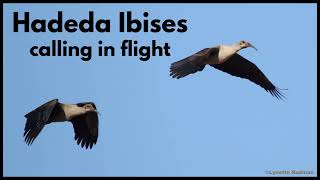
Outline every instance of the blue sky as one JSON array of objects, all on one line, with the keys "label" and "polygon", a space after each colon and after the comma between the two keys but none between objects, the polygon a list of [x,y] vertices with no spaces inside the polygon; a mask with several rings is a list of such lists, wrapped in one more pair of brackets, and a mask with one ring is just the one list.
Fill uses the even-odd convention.
[{"label": "blue sky", "polygon": [[[317,45],[316,20],[317,12],[315,4],[62,4],[5,4],[3,19],[4,44],[3,48],[4,82],[3,122],[4,132],[3,164],[4,176],[269,176],[265,171],[290,170],[299,170],[312,171],[317,175],[316,152],[316,95],[316,53]],[[239,53],[256,64],[276,86],[290,89],[285,92],[287,99],[283,101],[277,100],[258,86],[248,81],[231,76],[207,66],[203,71],[178,80],[169,76],[170,64],[206,47],[211,47],[221,43],[232,44],[240,40],[248,40],[260,50],[246,49]],[[57,97],[62,103],[74,103],[86,101],[94,101],[100,113],[98,144],[91,150],[85,150],[76,144],[71,123],[57,123],[46,126],[31,147],[25,144],[22,137],[25,121],[24,115],[38,106]],[[54,39],[62,39],[73,45],[92,45],[95,49],[99,39],[118,48],[124,39],[138,40],[141,45],[148,45],[153,38],[160,44],[167,42],[171,45],[171,57],[153,57],[148,61],[144,62],[135,57],[99,57],[94,53],[91,61],[85,62],[78,57],[32,57],[28,50],[34,45],[47,45]],[[73,18],[79,20],[87,17],[90,10],[94,11],[95,17],[111,19],[113,27],[111,33],[37,33],[13,32],[13,12],[17,11],[21,14],[26,11],[30,12],[32,18],[42,17],[47,19],[56,18],[58,10],[63,11],[65,19]],[[120,33],[116,30],[119,11],[132,11],[135,17],[142,17],[142,12],[149,11],[149,18],[166,19],[187,19],[188,32],[182,33]]]}]

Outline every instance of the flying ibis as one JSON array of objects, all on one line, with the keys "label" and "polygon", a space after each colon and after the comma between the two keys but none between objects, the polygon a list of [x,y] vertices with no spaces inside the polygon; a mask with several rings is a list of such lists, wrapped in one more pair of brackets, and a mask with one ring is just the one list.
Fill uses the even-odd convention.
[{"label": "flying ibis", "polygon": [[[74,137],[77,142],[77,144],[86,149],[90,148],[91,149],[94,144],[96,144],[98,136],[98,112],[94,103],[90,102],[86,102],[74,104],[65,104],[58,102],[58,99],[54,99],[38,107],[24,116],[27,118],[24,131],[25,142],[30,146],[36,138],[44,127],[45,125],[56,122],[71,122],[73,125],[75,135]],[[59,134],[58,132],[56,138]]]},{"label": "flying ibis", "polygon": [[251,43],[243,40],[230,46],[226,45],[220,45],[210,48],[206,48],[188,57],[176,62],[172,63],[170,67],[170,76],[178,79],[197,72],[203,70],[206,65],[209,65],[217,69],[227,73],[234,76],[247,79],[262,87],[273,96],[281,100],[284,96],[280,91],[280,89],[272,84],[272,83],[256,65],[243,57],[237,53],[239,51],[244,48],[251,47],[257,50]]}]

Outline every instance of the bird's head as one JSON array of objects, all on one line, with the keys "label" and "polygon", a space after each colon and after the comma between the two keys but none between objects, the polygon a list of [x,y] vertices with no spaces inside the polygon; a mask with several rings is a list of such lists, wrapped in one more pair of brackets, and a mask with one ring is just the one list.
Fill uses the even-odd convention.
[{"label": "bird's head", "polygon": [[95,108],[90,104],[86,104],[82,107],[87,111],[95,111]]},{"label": "bird's head", "polygon": [[243,49],[249,47],[251,47],[255,49],[256,50],[257,50],[252,44],[246,41],[242,40],[237,44],[241,47],[239,48]]},{"label": "bird's head", "polygon": [[80,103],[76,104],[80,107],[82,107],[84,109],[85,113],[91,112],[95,112],[99,114],[99,113],[96,108],[96,106],[92,103]]}]

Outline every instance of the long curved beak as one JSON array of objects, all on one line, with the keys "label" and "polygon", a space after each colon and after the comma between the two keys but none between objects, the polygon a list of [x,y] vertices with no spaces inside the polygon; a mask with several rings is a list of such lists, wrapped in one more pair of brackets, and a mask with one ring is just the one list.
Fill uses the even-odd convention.
[{"label": "long curved beak", "polygon": [[250,43],[248,43],[249,45],[249,47],[251,47],[257,51],[258,51],[258,49]]}]

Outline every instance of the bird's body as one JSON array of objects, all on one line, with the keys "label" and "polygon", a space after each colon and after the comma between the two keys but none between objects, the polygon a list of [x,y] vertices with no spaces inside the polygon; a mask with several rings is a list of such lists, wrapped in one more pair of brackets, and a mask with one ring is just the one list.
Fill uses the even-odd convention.
[{"label": "bird's body", "polygon": [[281,99],[283,96],[280,92],[278,88],[274,86],[257,66],[251,62],[236,53],[242,49],[249,47],[256,49],[253,45],[245,41],[241,41],[238,43],[236,43],[230,46],[226,45],[221,45],[210,48],[206,48],[188,57],[176,62],[172,63],[170,69],[170,76],[179,79],[186,76],[203,70],[206,65],[209,65],[217,69],[227,73],[234,76],[247,79],[262,87],[263,88],[274,96]]},{"label": "bird's body", "polygon": [[[204,64],[211,65],[216,64],[220,64],[225,62],[226,61],[233,55],[238,51],[240,50],[240,47],[239,47],[235,45],[231,46],[224,45],[220,45],[212,48],[206,48],[205,52],[198,54],[198,56],[202,56],[202,55],[206,56],[207,55],[206,59],[204,62]],[[217,51],[217,53],[213,53],[214,55],[209,56],[211,55],[209,54],[213,52],[211,51]],[[210,51],[212,52],[209,52]]]},{"label": "bird's body", "polygon": [[53,110],[48,120],[47,124],[54,122],[62,122],[69,121],[77,116],[85,114],[86,112],[83,108],[78,106],[75,104],[67,104],[57,103],[57,104]]},{"label": "bird's body", "polygon": [[209,63],[212,64],[221,64],[228,60],[232,56],[240,50],[240,47],[235,45],[231,46],[224,45],[220,45],[219,48],[218,59],[217,57],[218,61],[217,63]]},{"label": "bird's body", "polygon": [[98,118],[95,104],[91,102],[82,103],[74,104],[67,104],[59,103],[58,99],[54,99],[40,106],[26,115],[27,121],[25,126],[25,130],[24,134],[26,143],[30,145],[35,139],[39,134],[45,125],[56,122],[72,122],[75,134],[75,139],[82,147],[86,146],[86,148],[91,147],[96,143],[98,136]]},{"label": "bird's body", "polygon": [[85,114],[86,112],[84,108],[80,107],[75,104],[63,104],[62,107],[63,111],[65,115],[65,118],[68,120],[72,119],[77,116]]}]

